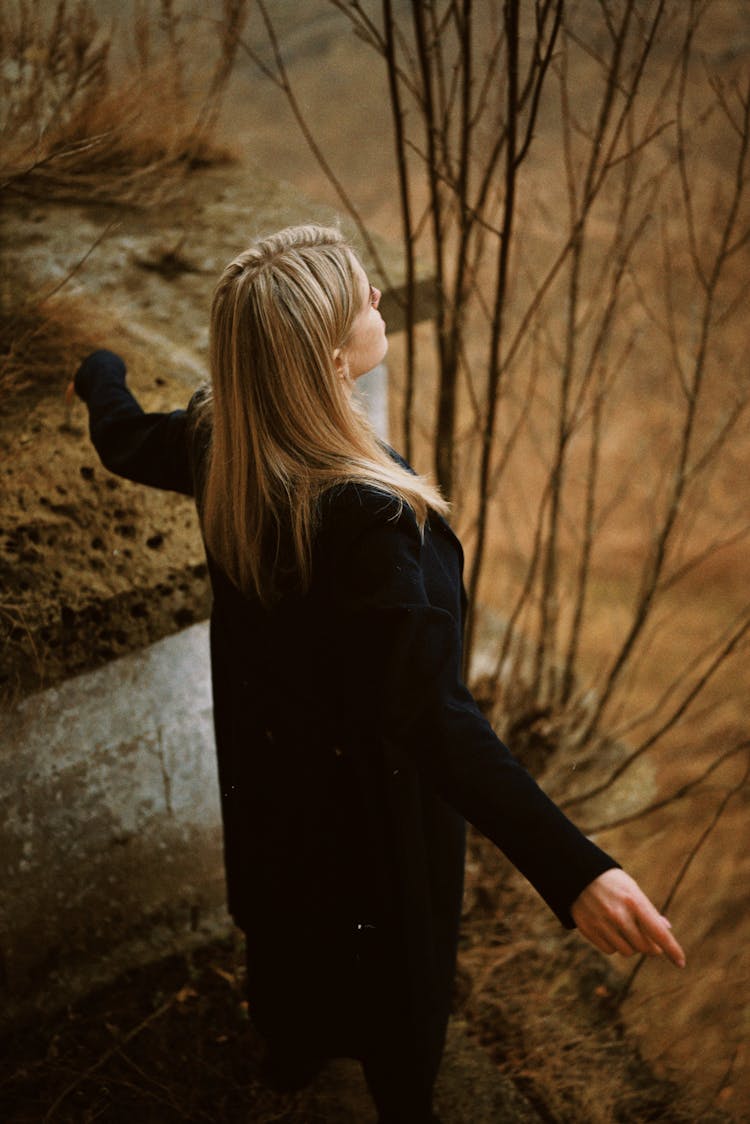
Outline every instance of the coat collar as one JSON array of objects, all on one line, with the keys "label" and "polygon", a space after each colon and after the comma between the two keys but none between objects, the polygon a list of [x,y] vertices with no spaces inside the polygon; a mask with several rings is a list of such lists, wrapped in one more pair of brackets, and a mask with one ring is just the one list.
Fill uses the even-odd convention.
[{"label": "coat collar", "polygon": [[[452,542],[460,557],[462,570],[464,562],[464,555],[462,545],[452,528],[446,519],[438,513],[431,509],[429,517],[429,527],[439,530]],[[384,442],[384,447],[392,459],[412,475],[418,475],[412,466],[395,450]]]}]

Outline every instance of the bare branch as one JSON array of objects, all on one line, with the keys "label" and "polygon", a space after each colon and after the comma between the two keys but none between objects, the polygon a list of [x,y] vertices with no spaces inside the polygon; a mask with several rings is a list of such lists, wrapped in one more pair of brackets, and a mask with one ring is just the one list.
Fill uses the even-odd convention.
[{"label": "bare branch", "polygon": [[587,834],[594,835],[635,822],[680,801],[697,789],[727,761],[750,748],[750,740],[744,739],[711,760],[709,764],[695,777],[667,795],[635,811],[613,819],[591,825],[586,825],[585,830]]},{"label": "bare branch", "polygon": [[391,0],[383,0],[383,23],[385,30],[385,55],[389,86],[399,186],[399,194],[406,275],[405,280],[406,383],[403,415],[404,449],[407,460],[412,461],[413,406],[415,361],[415,282],[416,272],[414,252],[415,236],[413,227],[408,163],[406,155],[404,117],[396,65],[396,50],[393,13]]},{"label": "bare branch", "polygon": [[[493,316],[491,332],[486,398],[486,417],[482,440],[480,476],[478,528],[474,559],[470,575],[469,588],[470,605],[475,602],[486,537],[488,493],[499,389],[503,369],[500,352],[510,256],[510,242],[515,212],[515,198],[518,167],[517,159],[519,10],[518,0],[507,0],[504,11],[506,34],[507,92],[507,107],[506,112],[507,130],[504,202],[502,232],[497,261]],[[474,625],[474,614],[470,612],[467,628],[467,651],[471,650]]]},{"label": "bare branch", "polygon": [[[272,50],[276,67],[275,82],[282,90],[303,136],[313,155],[337,194],[342,204],[356,225],[364,245],[386,287],[393,287],[387,270],[377,249],[357,208],[335,173],[315,140],[291,86],[281,52],[274,25],[271,19],[265,0],[257,0]],[[238,39],[238,44],[254,62],[258,62],[256,54],[243,39]]]},{"label": "bare branch", "polygon": [[[747,783],[750,776],[750,760],[749,760],[742,778],[726,792],[716,809],[711,821],[705,828],[689,852],[664,901],[661,906],[660,913],[665,914],[670,908],[675,896],[686,876],[690,867],[714,831],[731,799],[741,791]],[[624,982],[618,994],[618,1005],[624,1001],[631,989],[645,961],[645,957],[640,957],[638,961]]]},{"label": "bare branch", "polygon": [[565,799],[560,805],[565,808],[573,807],[599,795],[608,789],[668,732],[680,721],[714,676],[736,649],[750,629],[750,609],[748,609],[740,623],[733,631],[729,639],[721,648],[709,665],[693,684],[670,714],[655,731],[654,731],[615,768],[610,773],[606,779],[587,791]]}]

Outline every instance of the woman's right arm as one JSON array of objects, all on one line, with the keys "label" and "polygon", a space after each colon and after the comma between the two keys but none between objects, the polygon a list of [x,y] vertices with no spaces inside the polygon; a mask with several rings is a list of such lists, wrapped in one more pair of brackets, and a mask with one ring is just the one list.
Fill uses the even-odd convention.
[{"label": "woman's right arm", "polygon": [[126,385],[126,365],[119,356],[109,350],[98,350],[87,357],[76,372],[74,383],[75,391],[88,407],[90,436],[103,464],[113,473],[136,482],[193,496],[194,487],[189,452],[187,413],[184,409],[166,413],[145,413]]}]

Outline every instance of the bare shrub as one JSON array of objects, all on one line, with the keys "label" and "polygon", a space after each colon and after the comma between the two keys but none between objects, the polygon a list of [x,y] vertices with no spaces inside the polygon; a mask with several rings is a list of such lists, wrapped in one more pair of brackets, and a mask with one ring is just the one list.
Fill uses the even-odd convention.
[{"label": "bare shrub", "polygon": [[213,135],[222,98],[232,70],[247,0],[224,0],[221,19],[215,21],[216,59],[207,77],[188,48],[181,15],[170,0],[159,0],[158,20],[144,5],[136,6],[132,29],[138,64],[113,78],[111,34],[102,28],[88,0],[59,0],[51,13],[29,0],[18,0],[0,12],[0,82],[4,104],[0,121],[0,192],[44,198],[146,204],[166,197],[190,168],[226,158],[226,151],[214,144]]}]

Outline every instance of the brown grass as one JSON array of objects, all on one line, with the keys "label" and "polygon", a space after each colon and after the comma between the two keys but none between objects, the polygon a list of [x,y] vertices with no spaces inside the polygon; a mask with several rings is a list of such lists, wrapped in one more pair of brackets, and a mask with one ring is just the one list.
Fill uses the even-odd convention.
[{"label": "brown grass", "polygon": [[[210,944],[192,953],[140,969],[55,1016],[41,1019],[3,1043],[0,1079],[7,1124],[29,1124],[33,1121],[138,1120],[220,1123],[284,1121],[288,1124],[350,1124],[367,1118],[353,1113],[348,1086],[331,1084],[325,1102],[309,1088],[291,1096],[271,1093],[260,1080],[261,1043],[249,1020],[244,994],[244,957],[239,933],[232,939]],[[487,842],[472,834],[456,1007],[473,1035],[537,1111],[541,1120],[565,1124],[641,1124],[650,1120],[670,1124],[728,1124],[728,1115],[689,1099],[689,1092],[644,1066],[633,1037],[623,1028],[610,1000],[616,985],[608,963],[560,930]],[[445,1121],[472,1121],[472,1104],[468,1101]]]},{"label": "brown grass", "polygon": [[228,159],[227,150],[212,141],[222,96],[233,65],[237,37],[244,17],[245,0],[225,0],[223,19],[217,22],[217,58],[212,70],[189,65],[181,23],[170,0],[161,0],[159,20],[150,19],[137,6],[131,29],[137,59],[132,65],[120,66],[116,76],[110,61],[114,46],[111,34],[102,29],[89,0],[59,0],[51,13],[27,0],[20,0],[0,13],[0,90],[4,107],[0,113],[0,195],[49,199],[149,205],[168,197],[193,167]]},{"label": "brown grass", "polygon": [[94,349],[98,326],[104,326],[105,316],[80,298],[59,294],[46,298],[44,293],[30,291],[30,286],[15,276],[12,285],[7,280],[0,295],[0,406],[13,395],[19,395],[31,389],[48,391],[57,387],[62,398],[71,375],[71,357]]},{"label": "brown grass", "polygon": [[471,1030],[504,1074],[510,1077],[545,1119],[562,1124],[639,1124],[650,1119],[677,1124],[729,1120],[722,1111],[698,1100],[683,1075],[667,1071],[658,1074],[642,1059],[637,1037],[628,1032],[617,1010],[616,999],[621,981],[613,964],[587,946],[576,934],[567,934],[554,922],[529,887],[487,840],[474,831],[470,832],[464,920],[465,939],[459,960],[460,1006]]},{"label": "brown grass", "polygon": [[0,309],[0,400],[11,394],[27,390],[32,384],[48,386],[59,380],[61,395],[65,387],[63,371],[71,349],[80,350],[84,337],[74,313],[74,302],[60,301],[45,311],[44,306],[32,300],[18,307]]}]

